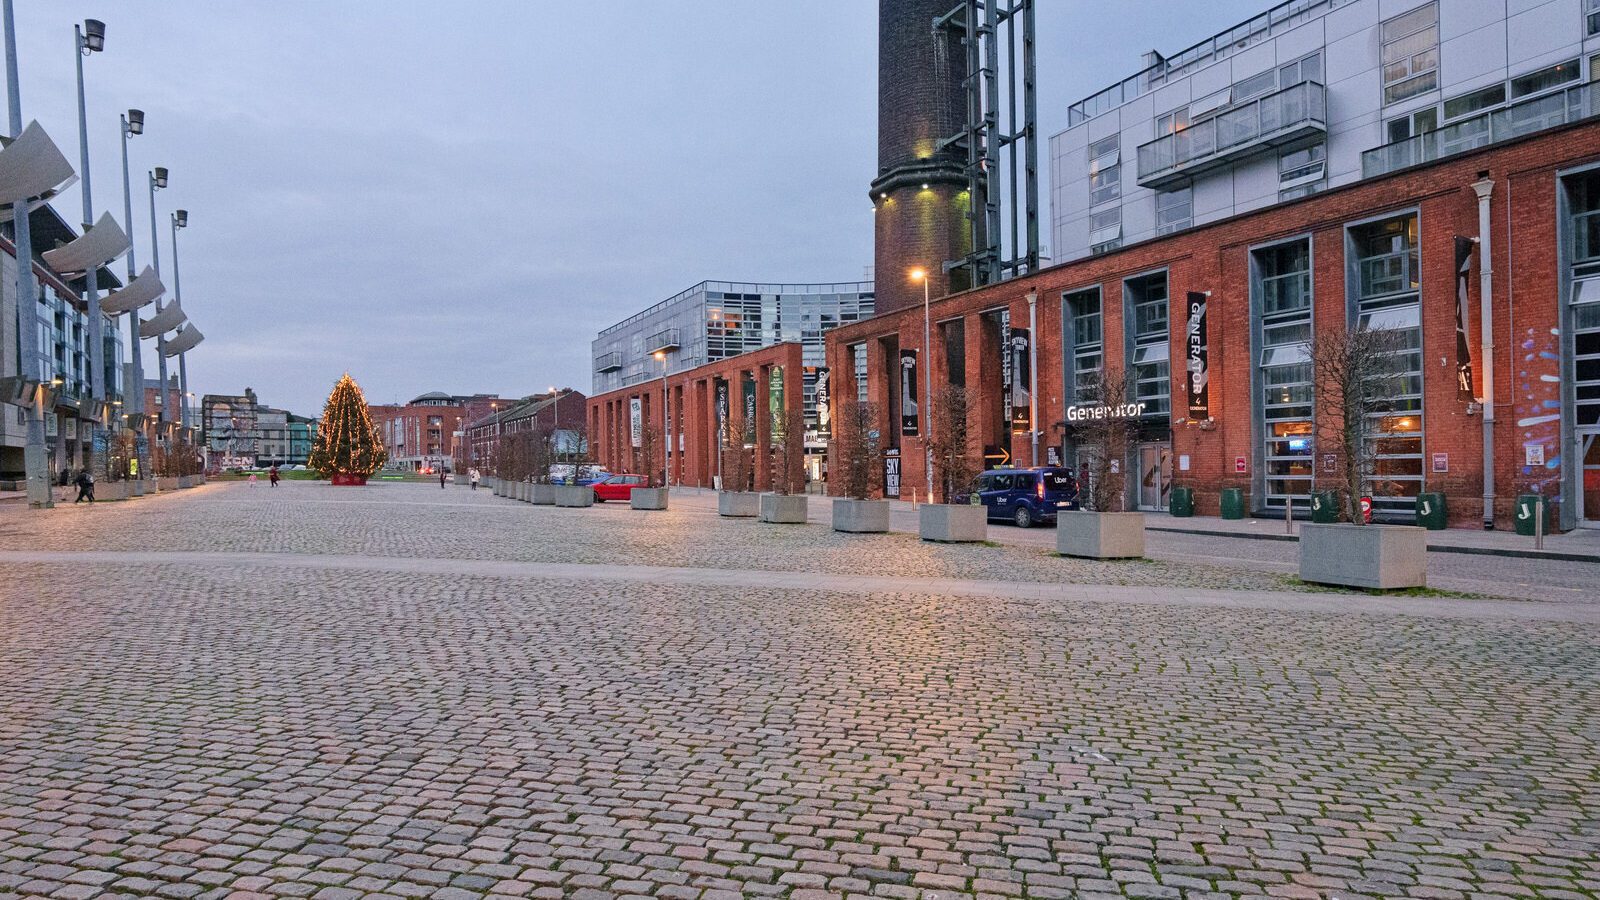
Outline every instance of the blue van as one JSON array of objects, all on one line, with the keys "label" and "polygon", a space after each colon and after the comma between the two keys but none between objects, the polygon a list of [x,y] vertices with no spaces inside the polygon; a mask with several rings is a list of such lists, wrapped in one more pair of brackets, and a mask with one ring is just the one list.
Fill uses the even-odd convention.
[{"label": "blue van", "polygon": [[967,501],[975,494],[988,511],[987,519],[1010,521],[1022,528],[1045,522],[1054,523],[1060,510],[1075,510],[1079,508],[1079,485],[1070,469],[1059,467],[1040,467],[1024,469],[1001,469],[986,471],[977,477]]}]

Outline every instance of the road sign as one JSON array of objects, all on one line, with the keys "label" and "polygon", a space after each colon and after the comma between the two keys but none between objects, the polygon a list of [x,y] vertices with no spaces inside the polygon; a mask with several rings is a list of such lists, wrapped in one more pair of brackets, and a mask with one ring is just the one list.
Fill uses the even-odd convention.
[{"label": "road sign", "polygon": [[1000,468],[1005,466],[1011,459],[1010,453],[1003,448],[990,445],[985,448],[985,452],[984,459],[988,468]]}]

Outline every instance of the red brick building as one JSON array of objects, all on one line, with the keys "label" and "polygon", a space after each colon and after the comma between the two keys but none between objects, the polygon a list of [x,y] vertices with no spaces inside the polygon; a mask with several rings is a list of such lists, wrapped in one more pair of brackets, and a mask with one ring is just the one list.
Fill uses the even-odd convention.
[{"label": "red brick building", "polygon": [[583,428],[587,418],[585,393],[566,388],[551,393],[534,394],[519,400],[493,399],[466,421],[464,439],[457,465],[489,474],[494,472],[495,448],[501,436],[537,429],[556,437],[555,449],[560,459],[577,452],[584,444]]},{"label": "red brick building", "polygon": [[[1600,123],[1564,126],[1048,269],[1026,277],[937,299],[932,306],[932,353],[924,351],[924,311],[915,306],[835,329],[827,337],[834,401],[856,395],[878,404],[885,440],[899,452],[904,495],[923,484],[923,436],[901,435],[903,353],[932,384],[961,383],[970,395],[971,451],[1033,464],[1075,460],[1069,416],[1081,378],[1104,366],[1129,373],[1131,399],[1146,403],[1137,447],[1125,464],[1130,505],[1164,509],[1173,483],[1194,488],[1200,514],[1216,514],[1222,488],[1242,488],[1250,511],[1271,515],[1334,480],[1326,413],[1314,409],[1306,350],[1314,335],[1360,323],[1398,329],[1410,336],[1408,393],[1398,400],[1372,489],[1379,512],[1401,521],[1413,514],[1417,492],[1443,492],[1452,524],[1475,527],[1484,519],[1484,395],[1486,370],[1493,368],[1493,521],[1509,529],[1515,496],[1534,491],[1552,499],[1564,528],[1600,516],[1600,308],[1587,305],[1600,297]],[[1190,300],[1205,302],[1208,382],[1204,414],[1191,416],[1185,366]],[[1487,193],[1493,346],[1485,353],[1480,330],[1480,190]],[[1469,359],[1458,358],[1457,291],[1465,284],[1464,330]],[[905,274],[878,270],[879,294]],[[1458,390],[1457,365],[1470,364],[1469,390]],[[902,261],[937,273],[941,258]],[[1466,250],[1468,271],[1457,272],[1457,249]]]},{"label": "red brick building", "polygon": [[388,454],[388,468],[415,471],[434,471],[441,467],[449,467],[456,454],[457,435],[463,432],[465,424],[489,411],[491,404],[504,403],[495,395],[452,396],[439,391],[422,395],[403,405],[369,405],[372,420],[382,435]]},{"label": "red brick building", "polygon": [[[732,404],[738,403],[744,412],[732,414],[746,423],[747,448],[754,453],[753,488],[766,491],[772,484],[771,444],[786,417],[801,412],[803,401],[803,347],[789,341],[658,379],[650,379],[588,399],[588,431],[592,458],[612,472],[636,472],[642,467],[635,458],[633,416],[637,404],[640,424],[652,423],[661,433],[670,435],[650,467],[653,473],[666,468],[669,484],[709,487],[719,483],[719,436]],[[798,484],[803,473],[794,472],[791,477]],[[670,423],[663,418],[663,409],[670,411]]]}]

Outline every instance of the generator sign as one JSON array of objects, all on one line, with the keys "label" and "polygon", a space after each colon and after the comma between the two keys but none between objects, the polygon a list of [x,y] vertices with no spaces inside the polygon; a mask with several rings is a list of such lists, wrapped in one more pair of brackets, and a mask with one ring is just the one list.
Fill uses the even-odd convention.
[{"label": "generator sign", "polygon": [[1118,404],[1114,406],[1103,404],[1088,404],[1069,406],[1066,410],[1066,418],[1069,423],[1075,423],[1113,419],[1125,419],[1136,418],[1143,415],[1148,405],[1144,402]]},{"label": "generator sign", "polygon": [[1187,296],[1188,304],[1188,314],[1186,330],[1186,363],[1188,387],[1188,415],[1190,419],[1204,420],[1210,417],[1209,406],[1209,356],[1207,314],[1209,293],[1189,292]]}]

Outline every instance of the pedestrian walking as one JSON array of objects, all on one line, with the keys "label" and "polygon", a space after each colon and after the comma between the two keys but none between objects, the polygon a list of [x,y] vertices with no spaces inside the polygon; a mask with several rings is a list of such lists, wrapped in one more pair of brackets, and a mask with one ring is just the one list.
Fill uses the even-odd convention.
[{"label": "pedestrian walking", "polygon": [[439,471],[439,482],[442,489],[446,489],[446,472],[441,468]]},{"label": "pedestrian walking", "polygon": [[94,492],[94,479],[86,468],[81,470],[76,480],[76,484],[78,488],[78,494],[73,504],[87,500],[91,504],[95,501]]},{"label": "pedestrian walking", "polygon": [[273,465],[269,471],[269,486],[275,489],[278,485],[280,480],[280,472],[277,465]]},{"label": "pedestrian walking", "polygon": [[471,490],[477,490],[480,478],[480,472],[475,468],[471,468],[469,471],[469,478]]},{"label": "pedestrian walking", "polygon": [[251,472],[248,478],[249,487],[254,488],[257,486],[258,476],[256,472]]}]

